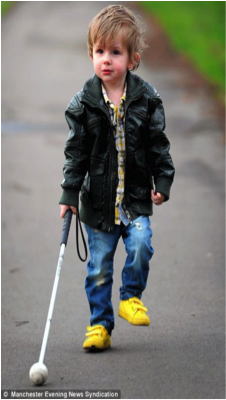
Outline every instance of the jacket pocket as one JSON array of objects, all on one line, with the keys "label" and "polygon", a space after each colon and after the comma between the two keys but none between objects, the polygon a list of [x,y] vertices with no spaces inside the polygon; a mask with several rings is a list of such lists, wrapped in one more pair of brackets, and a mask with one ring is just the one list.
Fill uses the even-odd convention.
[{"label": "jacket pocket", "polygon": [[99,116],[98,117],[94,117],[87,121],[89,122],[87,124],[88,128],[92,127],[96,125],[98,125],[103,121],[103,117]]},{"label": "jacket pocket", "polygon": [[135,168],[134,169],[134,179],[136,183],[142,186],[148,186],[149,182],[149,176],[148,165],[146,157],[146,153],[144,149],[142,149],[134,153]]},{"label": "jacket pocket", "polygon": [[133,107],[130,108],[131,113],[136,115],[136,116],[140,118],[144,121],[148,123],[149,122],[150,116],[145,112],[137,108]]},{"label": "jacket pocket", "polygon": [[90,177],[88,171],[87,173],[84,180],[81,190],[81,194],[80,198],[82,202],[86,205],[90,205]]},{"label": "jacket pocket", "polygon": [[105,162],[102,160],[91,158],[90,167],[90,198],[92,207],[96,209],[100,209],[103,205],[103,179],[105,167]]},{"label": "jacket pocket", "polygon": [[134,163],[133,167],[132,180],[130,186],[130,193],[132,197],[137,199],[144,200],[148,200],[151,196],[151,183],[149,177],[149,173],[148,164],[146,158],[146,154],[144,149],[141,149],[134,153]]}]

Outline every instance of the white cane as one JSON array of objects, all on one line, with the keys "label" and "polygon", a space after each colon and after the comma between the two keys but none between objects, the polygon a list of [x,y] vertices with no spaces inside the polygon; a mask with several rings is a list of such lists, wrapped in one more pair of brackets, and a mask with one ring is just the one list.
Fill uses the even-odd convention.
[{"label": "white cane", "polygon": [[54,282],[48,313],[44,334],[41,348],[39,360],[37,363],[33,364],[30,370],[29,375],[31,381],[36,385],[42,385],[46,380],[48,376],[48,370],[44,363],[45,354],[47,345],[48,339],[52,318],[54,307],[57,291],[61,269],[63,262],[65,250],[67,243],[70,228],[72,217],[72,213],[71,209],[68,209],[65,215],[64,220],[62,232],[60,251]]}]

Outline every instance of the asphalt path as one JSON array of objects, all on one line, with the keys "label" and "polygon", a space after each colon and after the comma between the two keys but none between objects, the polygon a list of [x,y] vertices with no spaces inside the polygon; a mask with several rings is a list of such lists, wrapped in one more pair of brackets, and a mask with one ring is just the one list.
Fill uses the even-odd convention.
[{"label": "asphalt path", "polygon": [[[87,267],[76,256],[75,225],[73,221],[59,285],[45,361],[49,371],[49,377],[43,388],[47,390],[121,390],[121,396],[128,399],[197,398],[224,398],[225,356],[224,338],[225,322],[224,219],[224,146],[220,124],[215,113],[211,97],[202,88],[189,90],[182,84],[186,79],[185,73],[175,68],[154,69],[151,65],[142,65],[137,73],[156,87],[162,97],[166,112],[166,131],[171,143],[171,152],[176,168],[176,174],[170,201],[160,207],[155,207],[152,220],[154,256],[151,263],[150,278],[142,299],[150,312],[151,324],[148,328],[131,326],[117,316],[122,269],[125,257],[124,245],[120,242],[116,253],[113,295],[116,324],[112,337],[112,348],[104,353],[86,354],[82,348],[89,319],[89,310],[84,288]],[[88,58],[86,44],[87,26],[92,17],[109,2],[18,2],[2,23],[2,364],[2,390],[34,390],[28,376],[29,367],[38,360],[59,253],[62,224],[58,203],[61,193],[62,168],[64,160],[63,149],[68,132],[64,111],[71,98],[94,72]]]}]

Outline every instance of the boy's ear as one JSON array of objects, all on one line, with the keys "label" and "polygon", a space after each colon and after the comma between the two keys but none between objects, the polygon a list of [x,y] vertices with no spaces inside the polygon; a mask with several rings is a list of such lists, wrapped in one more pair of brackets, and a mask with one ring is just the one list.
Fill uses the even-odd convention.
[{"label": "boy's ear", "polygon": [[140,58],[140,56],[138,52],[136,52],[132,57],[131,61],[128,66],[128,69],[131,70],[135,67],[136,67],[137,64],[139,64]]},{"label": "boy's ear", "polygon": [[138,52],[136,52],[134,56],[135,62],[138,63],[139,63],[140,59],[140,56]]},{"label": "boy's ear", "polygon": [[135,61],[134,63],[135,65],[134,64],[135,68],[138,68],[140,61],[140,56],[138,52],[137,51],[134,55],[134,61]]}]

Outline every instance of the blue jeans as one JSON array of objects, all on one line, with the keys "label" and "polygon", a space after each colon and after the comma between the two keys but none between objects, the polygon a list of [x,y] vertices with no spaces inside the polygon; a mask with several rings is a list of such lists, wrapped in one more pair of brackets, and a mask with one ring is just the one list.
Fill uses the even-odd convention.
[{"label": "blue jeans", "polygon": [[147,283],[149,268],[149,262],[152,257],[154,250],[151,245],[152,229],[151,231],[149,217],[141,216],[127,226],[122,225],[115,225],[115,230],[109,233],[97,230],[85,225],[88,236],[88,243],[90,255],[90,259],[87,265],[87,270],[88,274],[85,283],[85,287],[88,300],[90,306],[91,316],[90,322],[91,326],[101,324],[107,329],[110,334],[114,327],[114,313],[111,299],[112,297],[113,271],[113,262],[114,256],[119,239],[122,235],[127,255],[124,267],[122,271],[122,285],[120,288],[120,299],[125,300],[135,296],[140,299]]}]

